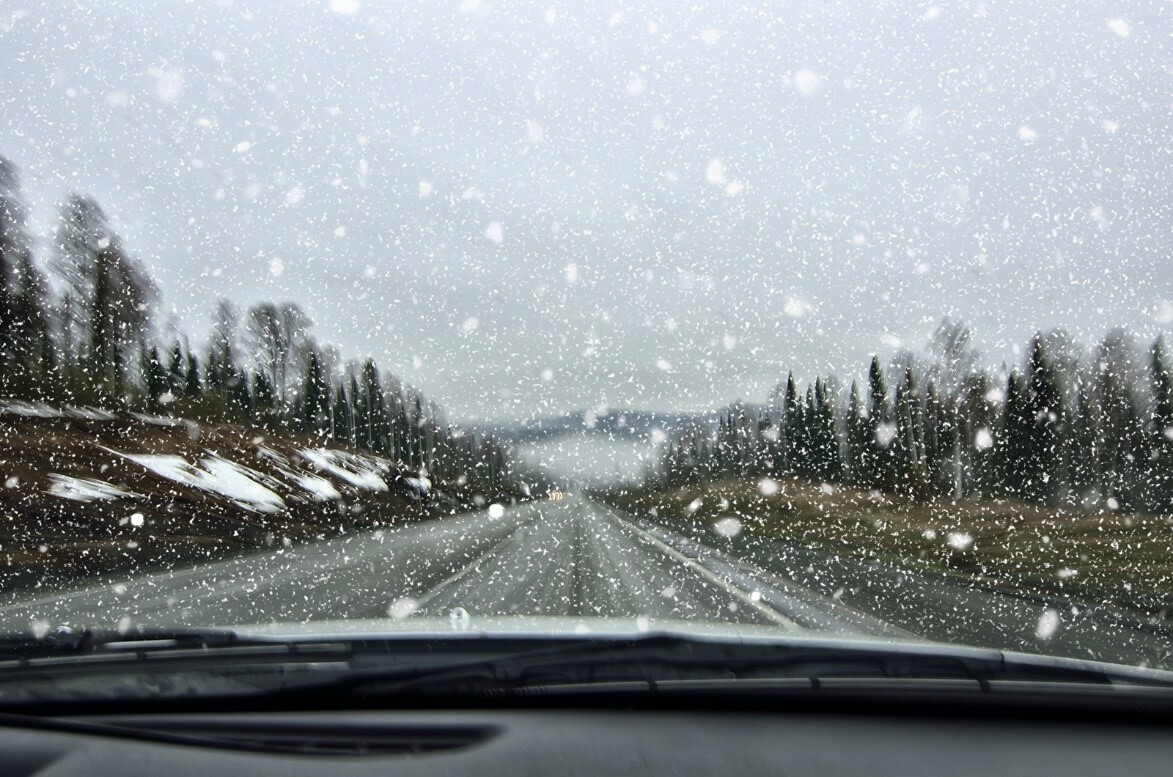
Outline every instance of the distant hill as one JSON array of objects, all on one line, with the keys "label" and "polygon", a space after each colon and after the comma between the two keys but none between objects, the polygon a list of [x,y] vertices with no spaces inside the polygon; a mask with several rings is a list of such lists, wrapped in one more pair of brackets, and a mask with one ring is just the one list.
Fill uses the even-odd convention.
[{"label": "distant hill", "polygon": [[[657,430],[669,437],[686,428],[708,428],[715,431],[720,416],[732,407],[732,405],[701,413],[677,413],[626,408],[610,408],[600,414],[582,410],[558,416],[543,416],[517,425],[499,424],[472,425],[467,428],[493,436],[502,442],[528,443],[585,432],[601,433],[612,437],[650,439]],[[763,412],[764,407],[754,404],[742,404],[751,415]]]}]

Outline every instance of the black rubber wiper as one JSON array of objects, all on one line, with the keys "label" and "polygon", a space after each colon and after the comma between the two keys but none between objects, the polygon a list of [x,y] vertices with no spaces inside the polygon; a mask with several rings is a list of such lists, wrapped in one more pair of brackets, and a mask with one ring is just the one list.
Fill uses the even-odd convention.
[{"label": "black rubber wiper", "polygon": [[211,629],[143,629],[123,630],[90,628],[77,630],[61,627],[42,634],[19,632],[0,635],[0,660],[15,660],[91,653],[107,649],[118,649],[123,645],[137,645],[145,649],[153,648],[164,649],[171,647],[217,647],[240,643],[242,638],[234,631]]},{"label": "black rubber wiper", "polygon": [[24,675],[23,669],[69,667],[84,671],[86,667],[100,665],[113,667],[134,662],[222,658],[229,660],[240,657],[270,654],[277,657],[300,653],[320,653],[325,646],[348,652],[350,647],[345,644],[299,641],[247,635],[228,629],[194,628],[137,628],[126,630],[89,628],[76,631],[63,628],[42,635],[25,632],[0,635],[0,677]]},{"label": "black rubber wiper", "polygon": [[781,642],[730,642],[667,634],[630,639],[581,640],[567,645],[427,668],[355,670],[321,683],[306,684],[282,693],[305,694],[324,693],[365,696],[393,696],[407,694],[473,694],[526,693],[552,688],[580,690],[626,688],[634,690],[708,685],[778,687],[789,681],[793,687],[833,686],[844,681],[900,684],[912,681],[967,682],[986,690],[990,683],[1063,683],[1105,687],[1121,683],[1173,689],[1173,674],[1137,671],[1077,661],[1005,654],[999,651],[938,646],[793,641]]},{"label": "black rubber wiper", "polygon": [[[832,639],[732,640],[668,632],[634,637],[550,637],[535,648],[532,640],[490,636],[462,639],[375,637],[265,637],[211,629],[140,629],[127,632],[103,631],[0,637],[0,682],[43,679],[99,672],[201,672],[216,676],[230,669],[234,677],[255,676],[261,683],[253,690],[269,696],[319,698],[521,694],[550,691],[587,693],[618,688],[628,692],[697,689],[734,690],[808,688],[961,685],[987,690],[993,685],[1044,683],[1109,689],[1121,684],[1173,691],[1173,673],[957,646],[845,641]],[[315,670],[291,680],[282,668],[293,663]],[[276,679],[263,680],[266,671],[278,673]]]}]

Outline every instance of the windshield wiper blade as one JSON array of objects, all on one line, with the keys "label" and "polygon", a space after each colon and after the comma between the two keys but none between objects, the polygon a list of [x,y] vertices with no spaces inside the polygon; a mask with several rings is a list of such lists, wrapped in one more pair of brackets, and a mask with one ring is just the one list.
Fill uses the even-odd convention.
[{"label": "windshield wiper blade", "polygon": [[[630,637],[575,637],[519,650],[517,641],[491,637],[451,641],[461,648],[449,655],[430,640],[369,636],[352,640],[336,637],[265,637],[211,629],[137,629],[129,632],[93,631],[36,638],[26,635],[0,638],[0,681],[31,679],[30,668],[45,678],[98,671],[221,673],[230,668],[236,677],[274,672],[282,676],[261,681],[260,693],[294,700],[298,698],[524,694],[543,689],[583,692],[622,688],[626,691],[697,688],[753,690],[857,686],[962,684],[987,690],[995,683],[1043,683],[1108,688],[1118,684],[1173,690],[1173,674],[1073,660],[952,646],[809,639],[750,641],[667,633]],[[292,662],[315,671],[292,679],[280,668]]]},{"label": "windshield wiper blade", "polygon": [[262,644],[282,644],[277,641],[244,636],[230,629],[192,628],[136,628],[127,630],[91,628],[76,630],[62,627],[41,635],[30,632],[19,632],[0,635],[0,662],[22,661],[113,652],[139,652],[197,648],[206,649]]},{"label": "windshield wiper blade", "polygon": [[985,690],[993,682],[1060,683],[1107,687],[1121,682],[1173,690],[1173,679],[1154,674],[1134,674],[1123,667],[1117,672],[1104,665],[1004,653],[985,649],[957,650],[944,646],[874,645],[795,642],[773,643],[726,642],[666,634],[629,639],[602,639],[426,668],[353,670],[338,678],[281,691],[294,694],[319,693],[370,695],[525,692],[536,688],[609,688],[627,682],[631,688],[695,681],[781,687],[779,681],[795,680],[813,687],[845,680],[972,682]]}]

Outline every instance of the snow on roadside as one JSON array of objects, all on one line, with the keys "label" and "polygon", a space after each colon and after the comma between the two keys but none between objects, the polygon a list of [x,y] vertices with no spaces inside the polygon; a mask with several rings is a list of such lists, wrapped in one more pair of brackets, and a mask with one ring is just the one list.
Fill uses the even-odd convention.
[{"label": "snow on roadside", "polygon": [[308,462],[321,471],[347,483],[357,489],[383,492],[389,489],[381,474],[388,469],[381,460],[375,457],[364,457],[338,450],[320,448],[300,450],[300,455]]},{"label": "snow on roadside", "polygon": [[184,421],[181,419],[171,417],[154,415],[132,412],[131,416],[144,423],[162,427],[171,427],[183,425]]},{"label": "snow on roadside", "polygon": [[204,457],[201,463],[203,469],[211,474],[212,480],[207,482],[210,488],[243,504],[250,504],[262,512],[279,512],[285,508],[285,503],[282,497],[255,479],[258,474],[230,460],[215,456]]},{"label": "snow on roadside", "polygon": [[112,421],[117,419],[117,415],[108,411],[97,408],[86,406],[79,406],[75,407],[67,407],[64,412],[66,416],[83,420],[100,421]]},{"label": "snow on roadside", "polygon": [[[94,421],[108,421],[117,420],[118,416],[114,413],[98,408],[87,406],[66,406],[58,409],[43,402],[29,402],[17,400],[0,402],[0,413],[26,417],[49,418],[70,418]],[[173,426],[181,424],[183,420],[131,412],[131,416],[141,421],[161,426]]]},{"label": "snow on roadside", "polygon": [[[356,493],[387,493],[405,487],[418,499],[427,498],[433,487],[426,474],[403,471],[387,457],[327,447],[268,447],[263,436],[254,437],[246,448],[240,449],[241,439],[222,440],[212,427],[205,438],[200,426],[188,420],[132,411],[121,415],[85,405],[55,407],[39,401],[1,400],[0,417],[36,419],[82,419],[93,422],[128,420],[155,427],[187,428],[188,433],[171,446],[158,432],[140,427],[129,435],[121,426],[109,428],[120,439],[129,439],[127,453],[100,443],[110,435],[95,427],[97,447],[166,481],[222,498],[249,512],[280,513],[295,503],[322,503],[343,501]],[[107,482],[95,472],[71,470],[71,474],[54,473],[53,456],[49,456],[48,466],[38,467],[48,475],[42,493],[74,502],[108,502],[120,499],[149,500],[155,487],[135,487]],[[228,445],[223,456],[215,450],[220,443]],[[15,488],[18,480],[10,477],[7,488]],[[203,439],[205,444],[193,450],[191,444]],[[89,434],[88,426],[73,434]]]},{"label": "snow on roadside", "polygon": [[107,501],[119,498],[131,497],[135,495],[104,481],[93,479],[79,478],[55,473],[51,473],[49,477],[51,482],[47,492],[56,496],[78,502]]},{"label": "snow on roadside", "polygon": [[197,467],[180,456],[167,454],[134,454],[111,451],[118,455],[135,462],[159,476],[187,486],[217,494],[248,510],[271,513],[281,512],[285,507],[285,502],[279,495],[249,475],[258,475],[236,463],[214,455],[204,457]]},{"label": "snow on roadside", "polygon": [[292,475],[294,482],[300,487],[309,493],[313,500],[319,502],[331,501],[341,499],[342,495],[329,480],[313,475],[306,474],[302,475]]},{"label": "snow on roadside", "polygon": [[37,402],[10,401],[0,404],[0,413],[16,415],[28,417],[55,418],[63,417],[64,413],[43,403]]},{"label": "snow on roadside", "polygon": [[263,446],[258,446],[257,451],[258,455],[267,460],[271,467],[292,483],[308,493],[312,501],[319,502],[333,501],[341,499],[342,495],[332,482],[315,474],[296,469],[290,463],[286,456],[270,448]]},{"label": "snow on roadside", "polygon": [[412,491],[417,494],[423,496],[427,495],[430,491],[432,486],[430,478],[424,477],[412,477],[408,476],[402,478]]},{"label": "snow on roadside", "polygon": [[[27,417],[48,418],[69,418],[92,421],[112,421],[117,420],[119,416],[113,412],[90,406],[73,406],[53,407],[43,402],[29,402],[17,400],[0,402],[0,414],[9,414]],[[130,415],[145,421],[155,422],[156,418],[160,421],[165,420],[160,417],[152,417],[136,413]],[[173,425],[181,422],[174,419],[167,419]]]}]

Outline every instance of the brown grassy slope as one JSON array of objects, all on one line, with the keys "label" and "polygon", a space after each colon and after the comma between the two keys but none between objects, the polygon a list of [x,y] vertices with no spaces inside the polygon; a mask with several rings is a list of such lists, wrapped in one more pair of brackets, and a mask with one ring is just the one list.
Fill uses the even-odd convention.
[{"label": "brown grassy slope", "polygon": [[[448,510],[438,505],[424,509],[395,484],[396,474],[414,474],[383,459],[387,492],[358,489],[333,474],[319,470],[299,452],[324,445],[304,435],[266,433],[246,426],[201,424],[122,416],[109,420],[28,416],[3,412],[0,416],[0,591],[21,587],[62,584],[102,573],[188,564],[256,549],[325,537],[362,528],[419,520]],[[284,499],[285,509],[270,513],[206,490],[161,477],[118,453],[172,454],[194,463],[213,454],[246,467]],[[111,500],[73,501],[54,492],[54,474],[102,481],[131,494]],[[317,475],[335,487],[340,498],[322,501],[296,481],[298,475]],[[370,454],[349,451],[374,462]],[[332,442],[330,449],[348,450]]]},{"label": "brown grassy slope", "polygon": [[766,497],[757,480],[728,479],[706,484],[666,489],[630,489],[610,496],[620,504],[658,514],[661,518],[694,526],[711,526],[721,518],[734,517],[747,533],[834,552],[889,560],[911,567],[932,570],[992,585],[1089,602],[1101,602],[1146,614],[1168,613],[1173,606],[1173,516],[1056,509],[1009,500],[919,502],[891,494],[791,477],[777,480],[778,492]]}]

